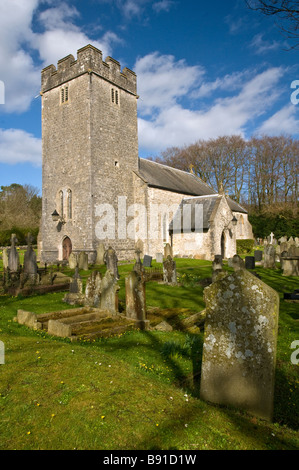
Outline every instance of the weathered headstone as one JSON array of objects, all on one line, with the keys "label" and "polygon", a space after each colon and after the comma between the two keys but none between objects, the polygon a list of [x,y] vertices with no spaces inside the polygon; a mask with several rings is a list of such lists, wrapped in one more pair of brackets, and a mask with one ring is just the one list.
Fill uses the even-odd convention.
[{"label": "weathered headstone", "polygon": [[255,269],[255,257],[253,256],[254,257],[250,256],[246,256],[248,257],[245,257],[245,269]]},{"label": "weathered headstone", "polygon": [[116,279],[119,280],[120,276],[119,277],[118,266],[118,258],[116,253],[114,249],[110,246],[109,247],[106,251],[103,258],[107,268],[107,271],[111,271]]},{"label": "weathered headstone", "polygon": [[101,291],[101,286],[102,280],[101,276],[99,272],[93,271],[87,281],[85,291],[85,296],[84,305],[87,306],[94,307],[98,307],[100,303]]},{"label": "weathered headstone", "polygon": [[215,282],[218,278],[220,273],[223,273],[223,269],[222,256],[220,255],[215,255],[212,264],[212,282]]},{"label": "weathered headstone", "polygon": [[171,284],[174,285],[177,283],[177,279],[176,264],[175,262],[169,254],[166,259],[163,263],[163,282],[167,284]]},{"label": "weathered headstone", "polygon": [[255,251],[254,252],[254,257],[256,262],[258,262],[262,261],[263,256],[263,252],[261,250],[257,250]]},{"label": "weathered headstone", "polygon": [[283,275],[286,276],[299,276],[299,256],[288,256],[286,257],[282,257],[281,260],[281,266],[283,270]]},{"label": "weathered headstone", "polygon": [[71,305],[77,305],[75,304],[83,305],[84,303],[83,286],[82,280],[79,274],[79,272],[78,265],[75,269],[75,273],[70,283],[69,292],[64,296],[63,301]]},{"label": "weathered headstone", "polygon": [[156,253],[156,262],[159,263],[163,263],[163,253]]},{"label": "weathered headstone", "polygon": [[143,330],[148,328],[149,323],[146,319],[146,308],[145,287],[145,283],[142,278],[137,272],[133,270],[125,279],[126,299],[126,314],[127,318],[134,319],[137,327]]},{"label": "weathered headstone", "polygon": [[290,257],[294,257],[299,256],[299,248],[297,247],[296,247],[295,243],[289,246],[288,252],[288,256]]},{"label": "weathered headstone", "polygon": [[276,254],[275,247],[272,245],[267,245],[264,249],[264,268],[276,269],[275,261],[276,259]]},{"label": "weathered headstone", "polygon": [[144,268],[140,257],[141,253],[142,252],[138,249],[135,250],[136,259],[135,266],[134,264],[133,270],[139,274],[139,275],[143,276],[144,272]]},{"label": "weathered headstone", "polygon": [[20,266],[19,255],[16,247],[17,239],[15,234],[11,234],[11,247],[9,252],[8,263],[8,267],[10,271],[10,273],[14,273],[18,272]]},{"label": "weathered headstone", "polygon": [[7,247],[6,246],[3,250],[2,258],[3,260],[3,266],[6,270],[9,266],[9,261],[8,263],[9,257],[9,250],[11,250]]},{"label": "weathered headstone", "polygon": [[118,314],[118,296],[119,286],[116,278],[113,272],[109,270],[107,270],[102,280],[101,284],[101,288],[100,307],[102,310],[106,310],[113,314]]},{"label": "weathered headstone", "polygon": [[143,262],[143,266],[146,267],[151,267],[152,259],[152,257],[148,255],[144,255]]},{"label": "weathered headstone", "polygon": [[68,261],[69,265],[69,268],[72,269],[76,269],[76,268],[78,264],[78,255],[73,252],[71,253],[70,253]]},{"label": "weathered headstone", "polygon": [[27,238],[27,249],[24,256],[24,264],[23,271],[25,274],[32,275],[36,275],[37,273],[37,265],[36,254],[32,247],[32,244],[33,238],[30,233],[28,233]]},{"label": "weathered headstone", "polygon": [[168,259],[166,258],[169,256],[173,257],[173,251],[171,245],[168,243],[167,243],[164,248],[164,258]]},{"label": "weathered headstone", "polygon": [[271,420],[273,412],[274,386],[279,305],[279,294],[245,269],[241,269],[212,284],[203,291],[206,304],[206,313],[202,369],[200,394],[202,399],[214,403],[232,406],[243,409],[263,419]]},{"label": "weathered headstone", "polygon": [[96,264],[100,265],[104,265],[105,264],[104,260],[105,250],[106,252],[105,247],[103,243],[99,243],[98,245],[97,252]]},{"label": "weathered headstone", "polygon": [[232,259],[232,266],[235,271],[237,271],[241,269],[245,269],[245,264],[242,258],[238,255],[234,255]]},{"label": "weathered headstone", "polygon": [[79,253],[78,258],[78,266],[79,270],[82,270],[87,271],[88,269],[88,254],[85,252],[83,251]]}]

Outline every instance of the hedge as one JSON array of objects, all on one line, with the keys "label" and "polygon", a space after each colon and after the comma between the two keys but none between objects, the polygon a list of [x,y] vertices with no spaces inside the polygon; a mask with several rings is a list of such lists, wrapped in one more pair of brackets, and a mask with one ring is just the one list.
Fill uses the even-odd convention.
[{"label": "hedge", "polygon": [[12,229],[8,230],[0,230],[0,246],[10,246],[11,244],[11,236],[13,233],[16,234],[17,240],[17,244],[20,245],[27,245],[27,234],[30,232],[33,238],[32,244],[37,244],[37,238],[39,230],[39,228],[25,228],[13,227]]},{"label": "hedge", "polygon": [[254,243],[255,243],[253,239],[246,239],[242,240],[238,240],[236,241],[237,247],[237,253],[238,255],[242,254],[246,254],[250,253],[253,249],[254,247]]}]

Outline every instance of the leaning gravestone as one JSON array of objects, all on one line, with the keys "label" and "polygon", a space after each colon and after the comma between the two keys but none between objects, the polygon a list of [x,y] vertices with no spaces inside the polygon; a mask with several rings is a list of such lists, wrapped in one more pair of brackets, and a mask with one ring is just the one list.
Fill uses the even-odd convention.
[{"label": "leaning gravestone", "polygon": [[231,406],[243,409],[263,419],[271,420],[273,412],[274,386],[279,305],[279,294],[245,269],[241,269],[212,284],[203,291],[206,304],[206,316],[200,394],[202,399],[214,403]]},{"label": "leaning gravestone", "polygon": [[142,278],[134,269],[125,279],[126,301],[126,317],[135,320],[136,324],[136,327],[143,330],[147,328],[149,323],[146,319],[146,311],[145,288],[145,283]]}]

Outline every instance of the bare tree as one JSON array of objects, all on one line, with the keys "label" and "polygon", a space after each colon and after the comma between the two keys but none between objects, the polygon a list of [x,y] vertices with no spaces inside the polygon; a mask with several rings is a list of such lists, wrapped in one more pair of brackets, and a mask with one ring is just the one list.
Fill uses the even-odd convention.
[{"label": "bare tree", "polygon": [[299,48],[299,9],[298,0],[245,0],[248,7],[252,10],[263,12],[262,13],[267,16],[274,16],[278,18],[277,24],[283,33],[290,39],[295,41],[295,45],[290,48]]}]

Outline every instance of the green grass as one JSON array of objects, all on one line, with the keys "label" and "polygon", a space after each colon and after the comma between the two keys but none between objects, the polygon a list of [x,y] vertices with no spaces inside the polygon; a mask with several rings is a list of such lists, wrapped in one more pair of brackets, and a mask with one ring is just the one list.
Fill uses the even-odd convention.
[{"label": "green grass", "polygon": [[[298,287],[298,278],[284,278],[279,268],[275,271],[256,268],[263,280],[279,292],[281,299],[280,309],[274,413],[273,424],[262,421],[236,409],[208,404],[199,399],[199,389],[203,334],[193,334],[177,329],[172,332],[136,331],[97,341],[72,343],[68,340],[51,337],[45,333],[31,330],[14,322],[13,318],[19,308],[41,313],[68,308],[62,301],[64,293],[56,293],[25,298],[0,296],[0,339],[5,345],[5,364],[0,366],[0,449],[70,449],[135,450],[260,449],[299,449],[298,410],[298,366],[291,364],[291,342],[299,339],[298,316],[298,304],[283,301],[283,292],[289,292]],[[181,319],[204,308],[202,279],[211,276],[211,262],[179,259],[176,264],[183,285],[175,287],[149,282],[146,287],[148,312],[154,323],[165,319],[178,329]],[[125,302],[124,277],[132,270],[132,265],[121,265],[119,269],[121,277],[120,301]],[[80,272],[85,281],[90,272]]]}]

